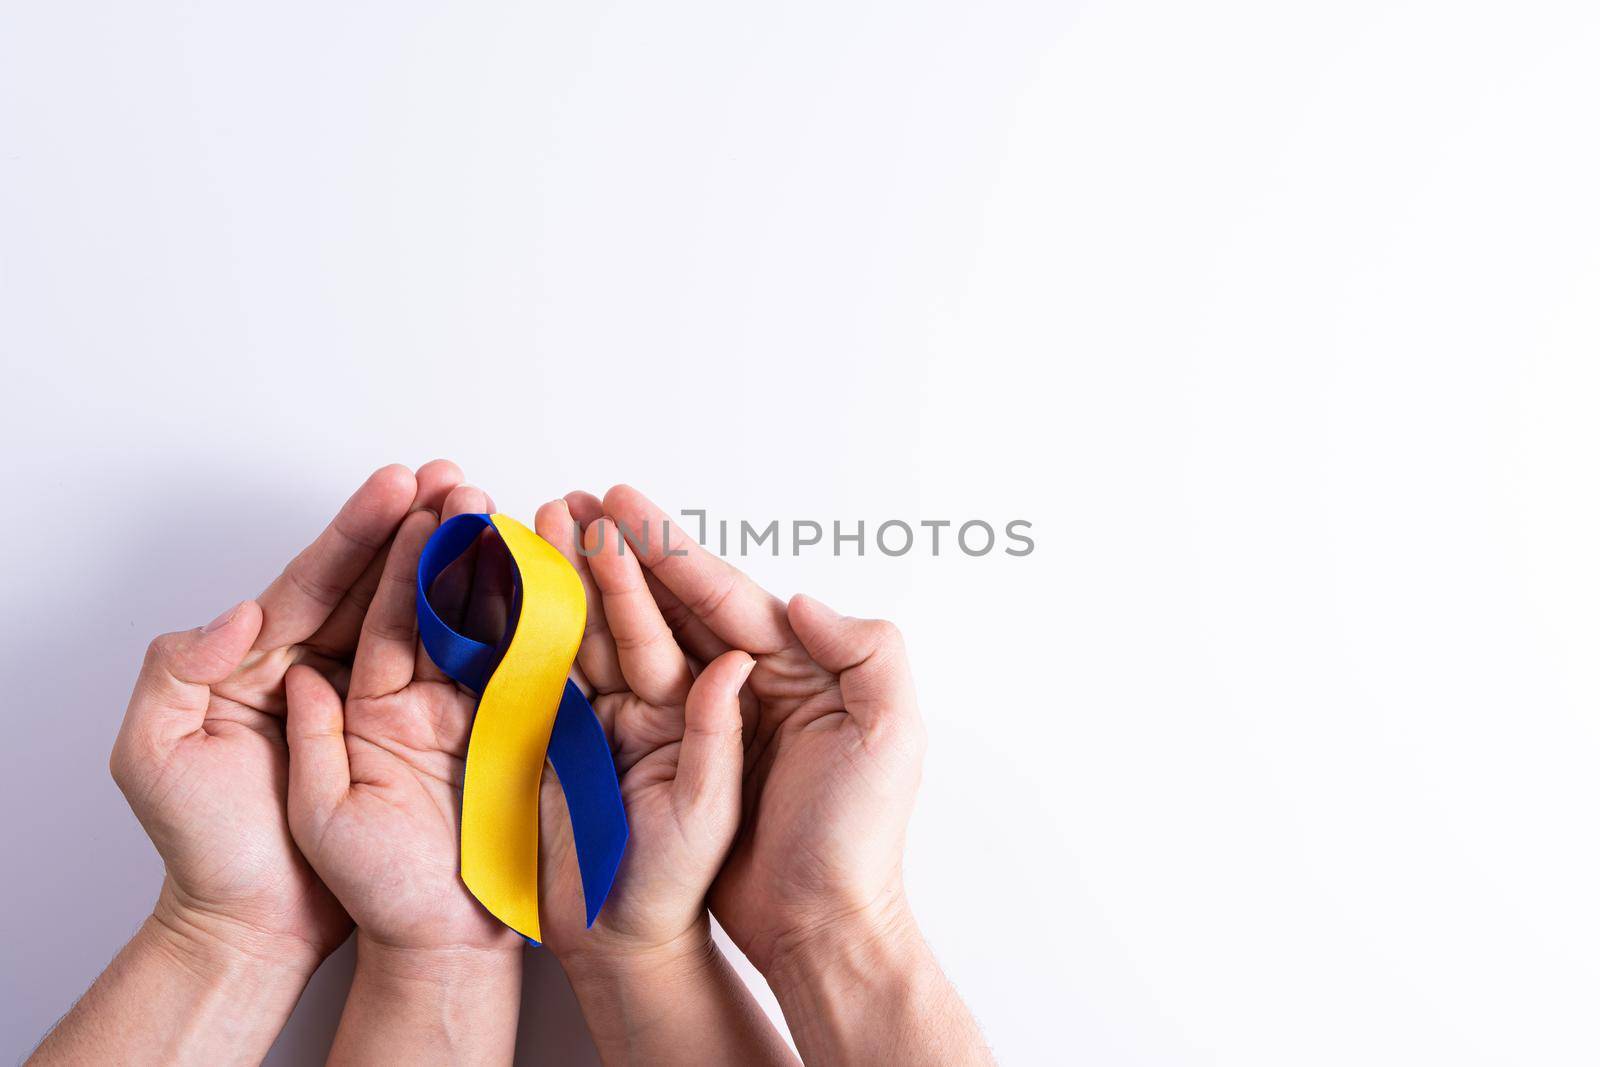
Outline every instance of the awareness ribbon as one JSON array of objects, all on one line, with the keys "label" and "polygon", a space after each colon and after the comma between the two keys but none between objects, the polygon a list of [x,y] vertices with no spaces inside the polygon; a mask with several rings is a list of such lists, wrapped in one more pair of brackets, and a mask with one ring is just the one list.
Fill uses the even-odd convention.
[{"label": "awareness ribbon", "polygon": [[[540,937],[537,879],[540,782],[547,756],[567,798],[588,923],[592,926],[610,890],[627,841],[628,829],[609,743],[589,702],[568,676],[585,627],[586,599],[577,571],[559,551],[521,523],[502,514],[462,514],[443,522],[429,539],[419,560],[417,598],[419,633],[424,648],[445,674],[480,695],[468,747],[462,797],[461,876],[470,891],[496,918],[537,945]],[[446,626],[428,600],[428,589],[449,564],[462,555],[487,527],[496,530],[514,562],[513,620],[498,648],[471,639]]]}]

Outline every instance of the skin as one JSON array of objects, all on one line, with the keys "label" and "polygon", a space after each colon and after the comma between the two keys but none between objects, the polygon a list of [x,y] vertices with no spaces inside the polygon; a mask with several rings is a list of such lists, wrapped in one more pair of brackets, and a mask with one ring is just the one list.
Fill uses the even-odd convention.
[{"label": "skin", "polygon": [[[756,660],[745,687],[743,812],[737,839],[709,894],[712,909],[722,926],[774,988],[802,1057],[808,1062],[991,1063],[990,1054],[971,1015],[935,962],[906,902],[900,862],[926,744],[903,640],[891,623],[843,617],[810,597],[797,596],[786,605],[688,537],[656,505],[629,486],[616,486],[599,506],[607,517],[633,531],[651,529],[655,536],[638,548],[649,588],[680,647],[700,662],[714,662],[736,650]],[[576,493],[567,500],[574,511],[594,508],[593,498]]]},{"label": "skin", "polygon": [[165,880],[151,918],[34,1053],[30,1063],[259,1063],[319,962],[348,936],[351,920],[294,846],[284,811],[290,762],[283,732],[286,675],[296,666],[324,671],[340,683],[347,676],[362,617],[377,585],[386,544],[409,511],[437,505],[462,477],[454,464],[436,460],[415,473],[396,465],[376,471],[343,507],[328,528],[256,599],[232,607],[204,628],[164,635],[152,642],[111,756],[110,771],[166,864]]},{"label": "skin", "polygon": [[[535,530],[564,553],[581,575],[588,599],[587,626],[577,659],[593,705],[613,744],[631,837],[611,893],[593,929],[585,930],[580,880],[560,785],[547,774],[541,799],[544,860],[541,871],[542,925],[546,943],[568,974],[602,1058],[608,1064],[795,1063],[794,1057],[711,939],[705,898],[738,829],[743,761],[739,691],[755,662],[741,651],[727,651],[705,665],[691,663],[674,639],[632,553],[587,555],[578,550],[573,515],[564,500],[540,508]],[[603,537],[614,546],[618,539],[596,503],[580,501],[580,524],[587,520],[585,540],[591,548]]]},{"label": "skin", "polygon": [[[36,1052],[32,1062],[258,1063],[320,961],[359,923],[357,971],[331,1060],[509,1062],[513,1049],[521,969],[521,941],[483,912],[456,876],[461,772],[474,699],[443,676],[416,646],[414,576],[420,549],[443,515],[493,509],[451,464],[437,461],[417,471],[380,469],[258,600],[241,603],[207,626],[154,641],[112,758],[112,772],[165,860],[168,873],[152,917]],[[705,902],[774,986],[802,1055],[812,1062],[990,1062],[975,1024],[934,961],[905,903],[899,862],[924,744],[902,643],[888,623],[842,618],[808,597],[784,605],[674,529],[672,544],[620,550],[615,521],[661,529],[661,511],[626,486],[599,500],[579,493],[542,509],[536,526],[578,566],[591,602],[578,665],[615,745],[634,840],[599,924],[586,932],[559,786],[547,778],[543,830],[552,840],[540,873],[548,945],[564,963],[606,1062],[793,1062],[710,939]],[[504,626],[509,569],[488,540],[436,587],[437,605],[457,627],[489,637]],[[573,540],[573,518],[584,528],[584,553]]]},{"label": "skin", "polygon": [[[330,1063],[511,1062],[520,1003],[523,941],[478,904],[459,877],[459,815],[465,757],[476,699],[437,669],[417,642],[415,588],[418,558],[441,517],[421,510],[401,524],[361,631],[345,699],[322,674],[299,666],[288,674],[289,821],[296,841],[311,864],[358,925],[356,974],[330,1057]],[[442,516],[493,510],[482,491],[465,486],[449,494]],[[457,603],[448,620],[459,625],[466,608]]]}]

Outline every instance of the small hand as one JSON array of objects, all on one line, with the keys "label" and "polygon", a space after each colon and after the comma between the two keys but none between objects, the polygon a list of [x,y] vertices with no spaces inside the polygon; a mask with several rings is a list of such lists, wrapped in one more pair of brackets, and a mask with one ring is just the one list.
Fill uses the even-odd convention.
[{"label": "small hand", "polygon": [[614,525],[599,516],[598,506],[587,511],[587,552],[603,539],[609,550],[590,556],[578,551],[572,514],[563,500],[541,507],[535,522],[537,532],[563,552],[579,572],[588,595],[588,623],[578,655],[578,669],[592,689],[591,702],[613,743],[631,835],[614,887],[592,930],[584,931],[585,914],[564,799],[554,775],[547,772],[542,793],[542,924],[547,946],[567,963],[574,957],[704,956],[710,945],[705,895],[733,840],[738,821],[742,754],[738,693],[754,662],[741,652],[728,651],[696,673],[674,639],[646,583],[637,558],[620,542]]},{"label": "small hand", "polygon": [[[654,595],[679,644],[704,663],[741,649],[756,659],[746,690],[754,697],[744,738],[743,818],[733,850],[710,892],[711,908],[732,939],[764,973],[777,956],[829,928],[850,929],[852,938],[909,923],[901,881],[901,856],[925,746],[903,641],[889,622],[844,618],[813,599],[797,596],[787,606],[672,525],[669,546],[661,535],[667,516],[629,486],[618,486],[606,495],[603,512],[632,532],[651,531],[640,552]],[[575,493],[568,500],[574,511],[597,510],[595,498]]]},{"label": "small hand", "polygon": [[[322,674],[297,667],[288,678],[290,766],[288,812],[294,836],[308,860],[369,939],[390,950],[518,950],[521,939],[479,905],[459,876],[460,806],[464,764],[476,699],[441,672],[417,643],[416,568],[424,545],[441,520],[430,511],[415,512],[401,525],[365,619],[344,702]],[[481,491],[462,486],[446,500],[443,516],[492,510]]]},{"label": "small hand", "polygon": [[377,557],[409,508],[440,500],[461,477],[454,465],[437,460],[414,475],[402,466],[385,467],[371,476],[312,545],[300,554],[257,600],[241,603],[202,629],[164,635],[152,643],[112,753],[110,770],[165,862],[167,875],[155,919],[185,934],[213,935],[268,955],[288,955],[314,965],[347,936],[350,920],[312,872],[291,839],[284,810],[288,763],[283,734],[284,676],[294,664],[307,662],[340,677],[346,667],[366,602],[378,580]]}]

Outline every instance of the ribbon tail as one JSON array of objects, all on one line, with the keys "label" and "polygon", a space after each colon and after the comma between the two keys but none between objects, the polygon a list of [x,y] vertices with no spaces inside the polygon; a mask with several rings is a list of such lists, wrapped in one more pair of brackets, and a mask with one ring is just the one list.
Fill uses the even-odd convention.
[{"label": "ribbon tail", "polygon": [[548,758],[559,779],[567,801],[584,893],[588,926],[592,927],[612,887],[624,851],[629,831],[612,753],[602,726],[586,698],[572,681],[567,680],[550,738]]}]

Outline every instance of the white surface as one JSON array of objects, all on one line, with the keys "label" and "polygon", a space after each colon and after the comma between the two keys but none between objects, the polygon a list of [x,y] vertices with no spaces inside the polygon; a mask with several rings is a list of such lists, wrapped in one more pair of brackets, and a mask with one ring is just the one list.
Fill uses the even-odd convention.
[{"label": "white surface", "polygon": [[[0,352],[5,364],[5,836],[3,1055],[21,1056],[131,931],[155,894],[159,866],[103,770],[140,650],[154,632],[196,624],[263,585],[372,466],[452,455],[513,514],[569,489],[630,480],[668,504],[740,519],[1031,518],[1040,547],[1030,558],[754,559],[760,581],[900,621],[910,638],[933,742],[908,865],[914,903],[1003,1061],[1113,1064],[1592,1063],[1600,1058],[1600,869],[1597,854],[1600,342],[1600,10],[1590,3],[1065,3],[129,4],[56,2],[0,7]],[[540,958],[523,1043],[585,1041],[558,972]],[[313,1057],[338,1012],[340,960],[291,1023],[278,1062]]]}]

